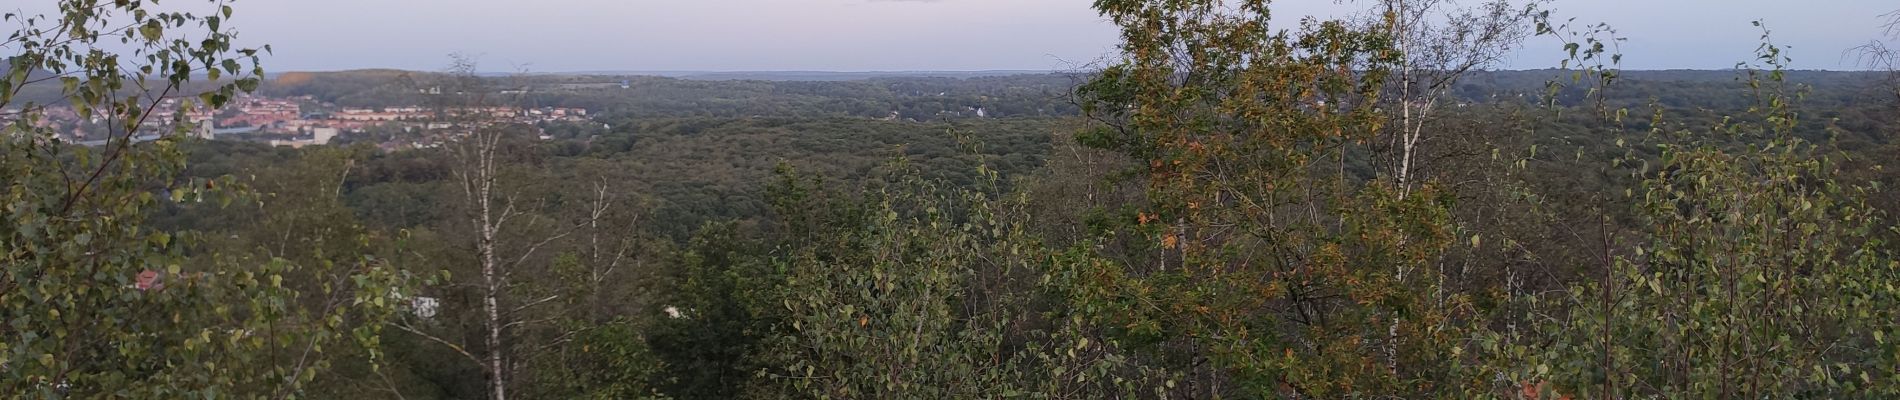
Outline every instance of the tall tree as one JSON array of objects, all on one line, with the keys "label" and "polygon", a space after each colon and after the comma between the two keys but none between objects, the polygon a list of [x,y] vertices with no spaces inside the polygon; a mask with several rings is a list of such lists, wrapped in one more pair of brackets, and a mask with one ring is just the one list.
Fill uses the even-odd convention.
[{"label": "tall tree", "polygon": [[1149,203],[1127,220],[1131,233],[1149,238],[1148,255],[1135,263],[1092,271],[1094,288],[1080,291],[1083,307],[1132,311],[1099,316],[1107,326],[1127,326],[1126,336],[1193,355],[1169,365],[1187,372],[1186,396],[1215,397],[1235,395],[1336,397],[1351,394],[1403,395],[1430,393],[1460,379],[1481,379],[1460,374],[1459,322],[1476,318],[1465,296],[1436,296],[1438,282],[1406,282],[1405,275],[1436,275],[1438,256],[1452,243],[1447,197],[1428,180],[1397,185],[1366,169],[1364,161],[1393,122],[1381,105],[1405,68],[1407,54],[1397,47],[1399,14],[1386,12],[1384,25],[1306,19],[1291,28],[1276,28],[1268,2],[1176,1],[1098,1],[1096,7],[1123,29],[1122,60],[1081,88],[1085,112],[1099,124],[1080,138],[1084,143],[1121,152],[1140,164]]},{"label": "tall tree", "polygon": [[[522,379],[516,376],[526,357],[545,353],[593,327],[583,324],[556,324],[569,319],[568,311],[583,311],[589,303],[576,298],[577,307],[560,307],[574,294],[572,290],[547,288],[596,288],[624,261],[630,243],[599,235],[614,232],[604,224],[620,205],[601,185],[591,194],[573,196],[571,207],[580,215],[572,220],[560,218],[558,188],[546,184],[532,162],[533,148],[528,144],[535,127],[518,122],[519,106],[489,79],[479,76],[475,59],[457,54],[449,71],[420,88],[434,98],[431,108],[435,115],[428,138],[440,144],[448,159],[461,218],[449,228],[465,238],[472,272],[442,289],[473,288],[479,347],[467,345],[438,329],[405,322],[396,327],[443,345],[482,368],[486,395],[493,400],[505,400]],[[573,281],[545,282],[561,278],[554,253],[578,232],[591,240],[567,262],[588,269]],[[555,329],[545,343],[520,343],[517,339],[538,328]]]},{"label": "tall tree", "polygon": [[1399,59],[1392,85],[1384,93],[1395,106],[1394,125],[1386,128],[1394,130],[1384,142],[1389,144],[1388,157],[1383,157],[1401,196],[1407,196],[1425,173],[1425,158],[1431,154],[1422,149],[1437,136],[1454,135],[1460,132],[1431,132],[1449,91],[1467,74],[1495,66],[1533,32],[1531,22],[1540,2],[1533,1],[1521,6],[1510,0],[1493,0],[1466,9],[1446,0],[1383,0],[1384,14],[1369,23],[1390,31]]},{"label": "tall tree", "polygon": [[[188,111],[216,108],[259,83],[258,49],[237,49],[229,20],[234,10],[224,1],[201,2],[198,14],[157,8],[149,2],[65,0],[52,15],[4,14],[8,24],[19,24],[0,44],[9,53],[0,89],[0,177],[0,268],[0,385],[0,396],[12,398],[118,397],[151,398],[291,398],[329,364],[323,350],[351,340],[373,345],[378,320],[388,315],[396,276],[381,259],[336,255],[319,261],[236,254],[208,254],[198,233],[160,230],[146,224],[155,211],[167,207],[207,207],[254,199],[232,179],[188,180],[179,174],[187,166],[177,143],[186,139]],[[76,132],[56,132],[49,120],[61,114],[102,123],[84,140],[100,140],[96,147],[75,146]],[[308,284],[284,279],[301,276],[339,277],[339,281]]]},{"label": "tall tree", "polygon": [[[1392,130],[1381,142],[1391,146],[1374,155],[1376,161],[1388,166],[1388,175],[1400,201],[1411,195],[1418,183],[1429,180],[1427,160],[1454,153],[1428,151],[1425,147],[1431,143],[1465,139],[1456,136],[1473,136],[1476,132],[1459,130],[1439,119],[1443,102],[1450,101],[1448,94],[1464,76],[1475,71],[1495,66],[1532,32],[1530,21],[1536,11],[1537,1],[1521,7],[1511,0],[1488,1],[1472,8],[1462,8],[1452,2],[1440,0],[1383,0],[1384,12],[1373,24],[1389,29],[1399,55],[1392,87],[1383,91],[1397,112],[1385,129]],[[1387,335],[1387,367],[1396,371],[1399,367],[1397,349],[1399,321],[1395,316]],[[1440,288],[1433,296],[1445,296],[1446,272],[1440,270],[1433,286]],[[1418,279],[1402,266],[1393,276],[1399,285],[1407,285],[1407,278]],[[1410,239],[1399,238],[1400,246]]]},{"label": "tall tree", "polygon": [[1800,100],[1805,89],[1785,81],[1786,54],[1771,42],[1765,42],[1744,81],[1755,100],[1747,112],[1711,125],[1671,122],[1657,111],[1644,144],[1661,151],[1653,159],[1634,150],[1619,161],[1641,182],[1626,193],[1642,228],[1613,250],[1606,242],[1601,278],[1554,295],[1567,312],[1538,327],[1543,339],[1519,358],[1507,358],[1520,369],[1515,374],[1550,383],[1526,386],[1526,393],[1579,395],[1592,398],[1655,397],[1761,398],[1779,397],[1878,398],[1900,394],[1900,355],[1892,351],[1900,292],[1890,283],[1900,278],[1900,266],[1893,243],[1896,232],[1870,198],[1879,188],[1847,181],[1845,156],[1799,138]]}]

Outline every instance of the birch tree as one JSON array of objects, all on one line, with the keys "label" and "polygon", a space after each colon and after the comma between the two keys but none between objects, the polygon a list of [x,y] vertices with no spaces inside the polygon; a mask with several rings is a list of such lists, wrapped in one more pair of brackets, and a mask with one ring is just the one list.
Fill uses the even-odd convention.
[{"label": "birch tree", "polygon": [[[1497,65],[1532,32],[1530,21],[1540,2],[1532,1],[1522,6],[1511,0],[1488,1],[1468,8],[1446,0],[1382,0],[1383,14],[1369,23],[1389,31],[1398,55],[1394,78],[1385,94],[1396,110],[1393,123],[1386,126],[1386,154],[1376,159],[1387,164],[1389,177],[1399,199],[1410,197],[1418,183],[1427,179],[1426,159],[1435,155],[1424,148],[1431,142],[1456,138],[1443,137],[1470,133],[1442,130],[1447,127],[1437,120],[1449,92],[1467,74]],[[1399,317],[1394,316],[1387,337],[1387,365],[1395,371],[1399,368],[1397,351]],[[1401,265],[1394,276],[1403,286],[1415,273]],[[1441,267],[1434,287],[1444,288],[1446,276]],[[1399,244],[1403,247],[1411,239],[1400,237]],[[1445,296],[1442,290],[1434,296]]]},{"label": "birch tree", "polygon": [[1895,98],[1900,100],[1900,49],[1895,49],[1895,42],[1900,40],[1900,9],[1879,15],[1880,31],[1877,37],[1860,46],[1847,50],[1845,56],[1853,58],[1856,63],[1877,71],[1889,72],[1888,83],[1890,88],[1894,89]]},{"label": "birch tree", "polygon": [[1387,90],[1388,100],[1396,105],[1395,125],[1386,140],[1390,148],[1389,173],[1401,197],[1409,196],[1426,171],[1424,147],[1439,136],[1458,132],[1429,132],[1450,90],[1467,74],[1498,66],[1532,31],[1530,22],[1542,1],[1519,2],[1511,0],[1494,0],[1470,7],[1462,7],[1449,0],[1382,0],[1383,14],[1372,22],[1390,31],[1399,56],[1392,88]]},{"label": "birch tree", "polygon": [[[473,344],[454,339],[451,334],[421,321],[402,321],[396,327],[442,345],[481,368],[488,398],[504,400],[517,390],[519,368],[527,364],[524,359],[567,343],[587,328],[560,324],[570,309],[562,307],[576,287],[587,288],[605,281],[627,258],[631,243],[599,235],[611,231],[602,225],[618,204],[604,184],[594,186],[594,191],[569,206],[581,208],[580,216],[569,220],[559,217],[560,200],[528,159],[533,127],[516,121],[518,103],[493,85],[493,80],[479,76],[475,59],[456,54],[450,69],[416,90],[432,97],[435,116],[428,139],[437,141],[451,162],[453,188],[462,216],[454,228],[464,230],[472,275],[454,278],[443,290],[473,290],[479,331]],[[558,290],[538,290],[530,283],[537,279],[556,279],[552,261],[555,251],[580,232],[586,232],[585,256],[589,270],[582,282],[554,282]],[[549,328],[560,332],[543,336],[545,343],[520,343],[527,331]]]}]

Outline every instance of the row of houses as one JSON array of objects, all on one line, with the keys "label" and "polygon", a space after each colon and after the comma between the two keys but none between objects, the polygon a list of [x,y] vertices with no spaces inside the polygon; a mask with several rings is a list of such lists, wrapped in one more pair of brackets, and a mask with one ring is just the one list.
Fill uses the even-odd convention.
[{"label": "row of houses", "polygon": [[[479,118],[527,124],[588,121],[588,111],[580,108],[549,107],[531,108],[497,107],[428,108],[417,106],[370,108],[337,107],[308,96],[281,98],[241,95],[221,109],[213,110],[202,107],[187,107],[185,102],[169,98],[157,104],[143,122],[144,131],[133,139],[140,141],[157,139],[159,132],[165,132],[181,124],[189,125],[188,134],[205,139],[250,140],[291,147],[328,144],[345,135],[364,132],[374,127],[394,125],[404,131],[433,131],[451,127],[449,121],[465,118]],[[112,126],[118,123],[96,115],[84,119],[70,107],[53,106],[34,109],[35,126],[60,132],[58,139],[72,143],[100,145],[107,143],[106,133],[116,130]],[[16,110],[14,114],[26,115]]]}]

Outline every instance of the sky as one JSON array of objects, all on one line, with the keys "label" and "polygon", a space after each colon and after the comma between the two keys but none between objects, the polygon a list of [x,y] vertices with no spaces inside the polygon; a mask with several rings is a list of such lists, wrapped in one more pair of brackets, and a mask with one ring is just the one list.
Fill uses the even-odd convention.
[{"label": "sky", "polygon": [[[366,68],[443,69],[451,52],[476,55],[484,70],[552,72],[611,71],[743,71],[1070,70],[1085,68],[1113,55],[1118,31],[1091,9],[1089,0],[245,0],[235,3],[241,43],[269,43],[276,52],[265,63],[271,71],[334,70]],[[1880,14],[1900,8],[1893,0],[1555,0],[1556,14],[1576,17],[1578,22],[1605,22],[1617,27],[1624,43],[1626,69],[1727,69],[1751,57],[1761,34],[1749,21],[1761,19],[1774,29],[1776,42],[1789,46],[1798,69],[1855,69],[1841,52],[1879,36]],[[1503,67],[1513,69],[1554,67],[1561,56],[1559,42],[1535,37]],[[1273,4],[1280,15],[1342,16],[1370,2],[1338,4],[1333,0],[1282,0]]]}]

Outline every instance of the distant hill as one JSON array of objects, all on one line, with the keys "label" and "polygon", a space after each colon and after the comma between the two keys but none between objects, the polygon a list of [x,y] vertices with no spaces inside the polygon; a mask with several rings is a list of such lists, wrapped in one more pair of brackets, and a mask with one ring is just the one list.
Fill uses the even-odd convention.
[{"label": "distant hill", "polygon": [[[1752,100],[1746,93],[1747,70],[1635,70],[1619,72],[1619,82],[1605,94],[1610,106],[1645,109],[1651,102],[1671,108],[1694,109],[1700,108],[1738,109],[1747,107]],[[1813,90],[1802,102],[1807,107],[1836,108],[1873,99],[1886,99],[1892,95],[1883,86],[1890,75],[1882,72],[1785,70],[1785,82],[1805,86]],[[1473,73],[1459,82],[1452,95],[1464,101],[1481,102],[1506,96],[1536,98],[1547,93],[1547,82],[1568,82],[1572,71],[1548,70],[1490,71]],[[1568,90],[1559,96],[1560,101],[1573,105],[1588,95],[1582,90]]]},{"label": "distant hill", "polygon": [[419,72],[396,69],[361,69],[357,70],[327,71],[301,71],[275,72],[265,75],[269,79],[283,79],[296,80],[314,78],[319,76],[328,77],[365,79],[391,79],[421,73]]},{"label": "distant hill", "polygon": [[[57,82],[43,82],[38,84],[28,85],[17,93],[10,104],[6,104],[8,108],[16,108],[28,103],[53,103],[62,101],[60,97],[61,85]],[[52,76],[52,72],[41,69],[35,69],[28,72],[28,82]],[[12,68],[4,63],[0,63],[0,77],[12,74]]]},{"label": "distant hill", "polygon": [[[888,78],[972,78],[1061,73],[1063,71],[1037,70],[980,70],[976,71],[583,71],[561,72],[531,72],[526,75],[539,77],[584,76],[594,77],[605,76],[647,76],[694,80],[720,81],[725,80],[798,81],[849,81]],[[269,78],[321,75],[361,78],[392,78],[409,74],[430,74],[436,72],[398,70],[394,69],[363,69],[336,71],[303,71],[270,73]],[[493,77],[512,76],[517,74],[505,72],[485,72],[478,75]]]},{"label": "distant hill", "polygon": [[694,80],[753,80],[776,81],[843,81],[864,80],[880,78],[967,78],[990,77],[1055,73],[1057,71],[1032,70],[984,70],[980,71],[862,71],[854,72],[832,71],[628,71],[606,72],[585,72],[567,73],[571,75],[621,75],[658,76]]}]

